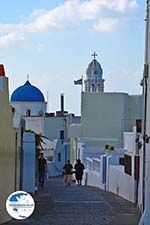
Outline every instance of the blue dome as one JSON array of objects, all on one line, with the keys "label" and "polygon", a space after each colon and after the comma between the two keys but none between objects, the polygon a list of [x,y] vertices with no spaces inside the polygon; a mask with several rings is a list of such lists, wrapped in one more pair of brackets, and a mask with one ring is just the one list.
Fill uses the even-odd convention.
[{"label": "blue dome", "polygon": [[11,97],[11,101],[22,102],[45,102],[44,97],[41,91],[36,87],[32,85],[31,85],[29,81],[28,80],[25,84],[19,87],[12,93]]}]

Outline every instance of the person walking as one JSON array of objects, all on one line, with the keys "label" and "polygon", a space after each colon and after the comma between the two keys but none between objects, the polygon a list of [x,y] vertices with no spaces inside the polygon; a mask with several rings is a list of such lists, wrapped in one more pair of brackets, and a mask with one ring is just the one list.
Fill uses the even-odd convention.
[{"label": "person walking", "polygon": [[74,167],[75,171],[75,176],[79,187],[79,185],[82,185],[82,182],[83,172],[85,168],[83,164],[82,164],[80,159],[78,159],[77,162]]},{"label": "person walking", "polygon": [[73,167],[71,163],[70,164],[70,160],[68,160],[66,164],[65,164],[63,168],[64,172],[64,181],[66,185],[67,186],[71,186],[72,178],[72,171]]},{"label": "person walking", "polygon": [[39,181],[39,185],[40,187],[44,187],[45,175],[45,174],[47,171],[47,162],[45,158],[44,157],[44,153],[42,153],[44,152],[40,153],[40,156],[38,160],[38,167]]}]

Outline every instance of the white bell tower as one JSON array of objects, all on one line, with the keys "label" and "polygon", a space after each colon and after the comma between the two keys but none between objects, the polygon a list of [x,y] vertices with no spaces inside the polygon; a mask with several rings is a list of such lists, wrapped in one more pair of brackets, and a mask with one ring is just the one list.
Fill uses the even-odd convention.
[{"label": "white bell tower", "polygon": [[85,92],[104,92],[104,79],[102,79],[103,71],[100,64],[96,59],[97,54],[94,52],[95,53],[91,55],[95,58],[93,60],[89,65],[86,71],[86,80],[84,81],[85,85]]}]

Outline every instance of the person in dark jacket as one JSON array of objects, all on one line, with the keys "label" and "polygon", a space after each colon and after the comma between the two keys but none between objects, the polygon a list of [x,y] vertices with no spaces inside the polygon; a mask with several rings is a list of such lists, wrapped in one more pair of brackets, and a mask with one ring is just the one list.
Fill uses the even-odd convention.
[{"label": "person in dark jacket", "polygon": [[85,168],[83,164],[82,164],[80,159],[78,159],[77,162],[74,167],[75,171],[75,176],[79,187],[79,185],[82,185],[82,182],[83,172]]},{"label": "person in dark jacket", "polygon": [[39,186],[42,187],[44,186],[45,176],[46,171],[47,173],[47,162],[45,158],[44,159],[44,154],[42,153],[41,152],[40,157],[38,160],[38,166],[39,180]]},{"label": "person in dark jacket", "polygon": [[66,164],[65,164],[63,168],[64,172],[64,181],[68,187],[69,185],[70,187],[72,180],[72,171],[73,167],[71,163],[70,164],[70,160],[68,160]]}]

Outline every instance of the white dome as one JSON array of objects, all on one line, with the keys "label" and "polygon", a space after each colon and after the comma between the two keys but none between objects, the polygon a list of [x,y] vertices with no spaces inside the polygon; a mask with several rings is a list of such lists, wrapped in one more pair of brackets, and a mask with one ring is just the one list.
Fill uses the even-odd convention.
[{"label": "white dome", "polygon": [[93,59],[93,60],[89,65],[87,69],[86,74],[87,79],[93,79],[97,78],[98,80],[102,80],[103,71],[99,62],[95,59]]}]

